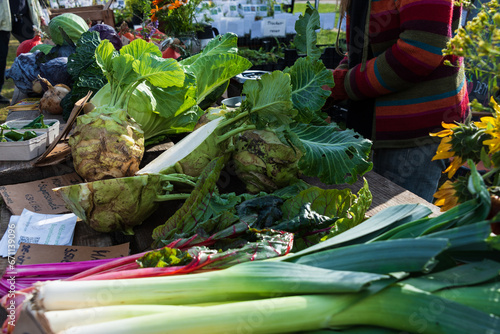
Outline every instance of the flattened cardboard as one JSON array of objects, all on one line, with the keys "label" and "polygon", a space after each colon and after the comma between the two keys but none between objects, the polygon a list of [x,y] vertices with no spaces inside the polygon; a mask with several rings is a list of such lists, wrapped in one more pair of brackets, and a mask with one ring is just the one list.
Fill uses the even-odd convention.
[{"label": "flattened cardboard", "polygon": [[63,199],[52,191],[53,188],[80,183],[84,181],[75,173],[67,174],[30,182],[3,186],[0,186],[0,193],[7,207],[13,215],[20,215],[25,208],[35,213],[50,214],[57,214],[71,212],[66,208]]},{"label": "flattened cardboard", "polygon": [[105,247],[79,246],[65,246],[53,245],[33,244],[21,243],[19,248],[15,255],[16,263],[18,265],[50,263],[76,262],[80,261],[97,260],[129,256],[129,243]]}]

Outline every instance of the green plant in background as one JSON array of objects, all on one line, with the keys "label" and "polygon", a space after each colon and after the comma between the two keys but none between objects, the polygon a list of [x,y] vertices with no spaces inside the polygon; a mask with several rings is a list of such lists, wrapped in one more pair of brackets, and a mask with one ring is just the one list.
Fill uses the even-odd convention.
[{"label": "green plant in background", "polygon": [[126,3],[125,10],[131,13],[133,18],[134,17],[142,21],[148,18],[149,18],[150,13],[151,9],[151,2],[148,0],[127,0]]},{"label": "green plant in background", "polygon": [[179,36],[186,33],[192,33],[201,30],[195,18],[197,7],[201,4],[202,0],[153,0],[151,3],[152,9],[150,10],[151,14],[151,20],[154,21],[158,20],[160,24],[160,30],[168,35],[175,36]]},{"label": "green plant in background", "polygon": [[262,47],[258,49],[252,49],[247,47],[243,47],[238,49],[238,55],[239,55],[251,61],[254,66],[272,63],[277,63],[279,59],[284,59],[284,53],[282,47],[279,45],[272,47],[270,51],[265,51]]}]

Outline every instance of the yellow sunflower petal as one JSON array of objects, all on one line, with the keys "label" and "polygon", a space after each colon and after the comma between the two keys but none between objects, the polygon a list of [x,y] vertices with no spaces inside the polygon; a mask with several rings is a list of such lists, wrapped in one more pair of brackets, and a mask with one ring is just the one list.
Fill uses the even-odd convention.
[{"label": "yellow sunflower petal", "polygon": [[459,124],[453,123],[448,123],[442,122],[441,124],[443,128],[447,129],[451,129],[459,126],[457,125]]},{"label": "yellow sunflower petal", "polygon": [[451,179],[459,168],[464,164],[461,158],[462,157],[455,157],[452,161],[450,165],[448,167],[444,172],[446,173],[447,171],[448,175],[448,179],[449,177]]},{"label": "yellow sunflower petal", "polygon": [[429,133],[430,136],[432,136],[445,137],[453,134],[453,131],[448,129],[446,129],[439,132],[435,133]]}]

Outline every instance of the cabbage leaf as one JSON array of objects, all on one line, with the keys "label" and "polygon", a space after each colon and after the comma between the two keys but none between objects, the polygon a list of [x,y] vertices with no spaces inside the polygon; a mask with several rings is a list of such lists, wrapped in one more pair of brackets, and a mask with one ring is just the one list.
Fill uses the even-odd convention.
[{"label": "cabbage leaf", "polygon": [[373,164],[369,161],[369,157],[372,142],[362,137],[350,129],[341,130],[333,123],[326,126],[317,126],[299,123],[296,123],[290,126],[290,130],[297,135],[305,151],[304,155],[299,161],[299,168],[303,174],[313,177],[318,177],[323,183],[330,184],[354,183],[359,176],[371,170]]},{"label": "cabbage leaf", "polygon": [[323,89],[322,86],[326,85],[332,87],[334,84],[332,72],[326,68],[322,61],[312,61],[308,58],[299,58],[292,67],[284,69],[284,72],[290,74],[292,89],[292,100],[294,108],[298,110],[298,114],[295,118],[296,121],[308,124],[313,121],[317,123],[324,120],[326,116],[321,115],[321,110],[325,103],[331,92]]}]

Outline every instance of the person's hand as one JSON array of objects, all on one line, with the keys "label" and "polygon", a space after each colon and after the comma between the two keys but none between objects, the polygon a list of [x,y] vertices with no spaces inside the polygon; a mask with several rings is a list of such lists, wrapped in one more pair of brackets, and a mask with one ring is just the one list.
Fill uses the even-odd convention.
[{"label": "person's hand", "polygon": [[347,73],[347,70],[343,69],[338,69],[333,71],[334,81],[335,85],[334,86],[331,90],[332,92],[331,96],[334,100],[339,101],[345,100],[349,98],[348,97],[344,84],[344,80]]},{"label": "person's hand", "polygon": [[348,96],[345,90],[344,81],[345,77],[348,71],[343,69],[338,69],[334,70],[330,69],[332,71],[334,79],[334,86],[333,88],[326,86],[321,87],[326,90],[331,91],[331,93],[326,102],[323,109],[327,109],[333,105],[337,102],[348,99]]}]

